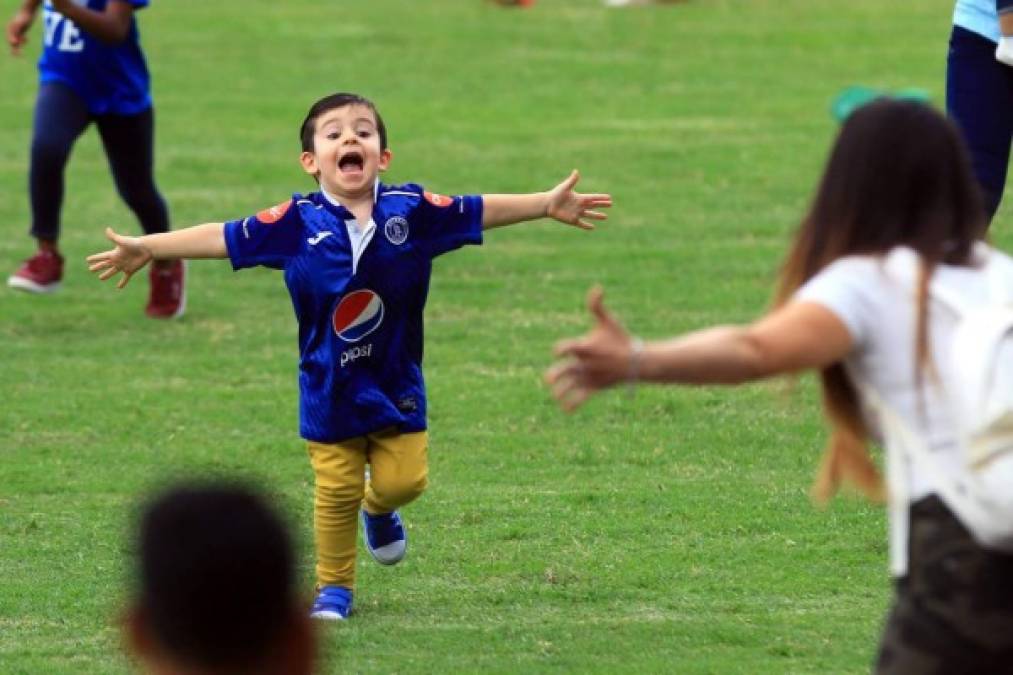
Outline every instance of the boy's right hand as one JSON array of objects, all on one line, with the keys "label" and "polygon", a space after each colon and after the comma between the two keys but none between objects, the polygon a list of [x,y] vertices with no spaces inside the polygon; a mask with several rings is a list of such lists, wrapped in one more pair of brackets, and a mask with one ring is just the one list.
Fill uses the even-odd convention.
[{"label": "boy's right hand", "polygon": [[26,35],[34,20],[34,13],[22,8],[17,11],[14,16],[7,25],[6,35],[7,41],[11,49],[12,55],[18,55],[22,46],[26,45],[27,39]]},{"label": "boy's right hand", "polygon": [[105,281],[119,272],[123,272],[123,277],[117,284],[117,288],[122,288],[127,284],[134,273],[144,267],[153,257],[151,251],[141,243],[140,238],[122,236],[107,227],[105,231],[106,237],[116,244],[115,248],[99,253],[88,256],[89,271],[97,273],[100,280]]}]

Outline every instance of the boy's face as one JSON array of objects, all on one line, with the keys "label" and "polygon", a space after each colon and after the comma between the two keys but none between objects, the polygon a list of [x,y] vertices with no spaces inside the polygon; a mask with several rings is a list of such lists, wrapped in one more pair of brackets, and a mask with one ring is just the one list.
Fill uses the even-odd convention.
[{"label": "boy's face", "polygon": [[315,120],[314,147],[313,152],[303,152],[300,161],[305,171],[316,177],[323,189],[334,196],[352,198],[371,195],[378,174],[388,168],[392,156],[389,149],[381,149],[375,117],[371,109],[365,106],[355,104],[327,111]]}]

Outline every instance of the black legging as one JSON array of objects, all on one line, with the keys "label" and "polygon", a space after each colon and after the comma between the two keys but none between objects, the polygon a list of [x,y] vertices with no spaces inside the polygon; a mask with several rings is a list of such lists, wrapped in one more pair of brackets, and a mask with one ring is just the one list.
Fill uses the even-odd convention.
[{"label": "black legging", "polygon": [[74,143],[92,121],[96,123],[119,194],[137,217],[145,233],[166,232],[169,228],[167,207],[155,184],[153,174],[153,150],[154,120],[152,108],[135,115],[90,114],[83,100],[68,87],[57,83],[47,83],[40,86],[36,104],[29,181],[32,215],[31,235],[37,238],[54,241],[59,238],[60,216],[64,191],[64,170]]},{"label": "black legging", "polygon": [[955,25],[951,33],[947,64],[946,98],[947,112],[961,129],[970,152],[974,172],[983,190],[990,217],[994,216],[1002,198],[1007,176],[1013,127],[1013,68],[998,62],[995,58],[996,43],[978,34]]}]

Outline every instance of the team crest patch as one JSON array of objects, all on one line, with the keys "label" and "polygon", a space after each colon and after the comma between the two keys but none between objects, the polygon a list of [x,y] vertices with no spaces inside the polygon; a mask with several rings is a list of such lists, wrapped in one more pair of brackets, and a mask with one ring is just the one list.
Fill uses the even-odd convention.
[{"label": "team crest patch", "polygon": [[264,224],[272,224],[280,220],[286,214],[292,203],[291,199],[256,213],[257,220]]},{"label": "team crest patch", "polygon": [[409,231],[408,222],[404,217],[399,216],[395,216],[388,219],[384,225],[384,232],[387,239],[394,245],[401,245],[407,240]]},{"label": "team crest patch", "polygon": [[450,197],[426,191],[424,194],[425,199],[435,206],[440,207],[445,207],[449,206],[453,203],[453,199]]}]

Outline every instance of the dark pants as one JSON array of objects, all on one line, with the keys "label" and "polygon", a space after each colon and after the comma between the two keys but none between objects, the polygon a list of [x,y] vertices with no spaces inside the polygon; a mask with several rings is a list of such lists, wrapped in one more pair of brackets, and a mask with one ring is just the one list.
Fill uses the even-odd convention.
[{"label": "dark pants", "polygon": [[932,496],[915,503],[911,509],[908,576],[898,581],[895,601],[886,623],[875,671],[878,675],[999,675],[1013,673],[1013,556],[990,551],[979,546],[938,497]]},{"label": "dark pants", "polygon": [[978,34],[955,26],[951,35],[948,55],[946,104],[948,113],[962,131],[970,151],[974,172],[984,191],[985,200],[990,216],[994,216],[1001,200],[1005,184],[1013,134],[1013,69],[995,60],[996,44]]},{"label": "dark pants", "polygon": [[1013,0],[996,0],[996,8],[999,13],[1006,13],[1013,10]]},{"label": "dark pants", "polygon": [[64,191],[64,170],[74,143],[92,121],[97,126],[119,194],[138,219],[145,233],[166,232],[169,228],[167,207],[153,180],[153,149],[154,121],[152,108],[135,115],[91,115],[80,97],[64,85],[51,83],[40,86],[36,104],[29,181],[32,216],[31,234],[36,238],[55,241],[59,237],[60,217]]}]

